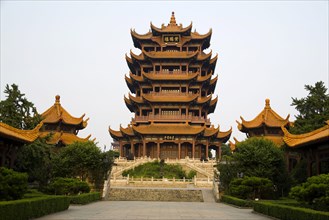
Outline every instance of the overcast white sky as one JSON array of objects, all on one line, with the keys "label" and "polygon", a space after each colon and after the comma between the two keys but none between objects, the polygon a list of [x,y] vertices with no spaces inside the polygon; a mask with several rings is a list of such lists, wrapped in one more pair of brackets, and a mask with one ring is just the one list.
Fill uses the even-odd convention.
[{"label": "overcast white sky", "polygon": [[133,116],[125,106],[123,96],[129,92],[123,77],[129,70],[124,57],[133,47],[129,29],[133,28],[142,35],[149,30],[151,21],[158,27],[169,22],[171,13],[175,11],[176,21],[186,26],[193,22],[193,26],[199,33],[205,34],[211,27],[213,31],[210,49],[219,55],[216,71],[219,77],[215,93],[219,98],[216,110],[210,117],[213,124],[220,125],[222,131],[233,127],[233,135],[241,140],[245,138],[244,134],[238,131],[236,121],[241,115],[247,120],[251,120],[263,109],[266,98],[270,98],[272,108],[284,118],[290,113],[292,121],[297,112],[291,105],[291,97],[304,98],[307,94],[304,88],[304,84],[313,84],[322,79],[328,88],[328,1],[201,1],[158,2],[148,1],[1,1],[1,101],[5,98],[3,91],[6,84],[18,84],[20,89],[41,113],[54,104],[56,94],[60,94],[62,106],[74,116],[79,117],[84,113],[90,118],[87,128],[79,133],[80,138],[91,134],[99,142],[98,146],[102,148],[105,144],[108,149],[112,140],[108,132],[108,125],[117,130],[120,124],[127,126]]}]

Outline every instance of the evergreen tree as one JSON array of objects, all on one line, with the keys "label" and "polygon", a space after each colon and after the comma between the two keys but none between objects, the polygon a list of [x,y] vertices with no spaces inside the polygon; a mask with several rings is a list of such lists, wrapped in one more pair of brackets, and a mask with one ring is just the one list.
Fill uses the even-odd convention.
[{"label": "evergreen tree", "polygon": [[32,129],[41,121],[41,117],[38,113],[32,102],[28,101],[24,94],[21,93],[16,84],[12,84],[10,87],[7,83],[4,93],[6,94],[6,100],[0,101],[0,121],[16,128],[21,129],[27,130]]},{"label": "evergreen tree", "polygon": [[296,118],[296,122],[295,120],[294,125],[290,130],[290,132],[296,134],[300,134],[309,132],[319,128],[325,125],[325,121],[329,119],[329,94],[327,93],[327,89],[324,84],[325,83],[321,81],[315,83],[315,86],[309,85],[305,85],[305,90],[307,90],[309,94],[304,98],[299,99],[295,98],[292,98],[292,103],[291,105],[295,107],[299,114],[295,116]]}]

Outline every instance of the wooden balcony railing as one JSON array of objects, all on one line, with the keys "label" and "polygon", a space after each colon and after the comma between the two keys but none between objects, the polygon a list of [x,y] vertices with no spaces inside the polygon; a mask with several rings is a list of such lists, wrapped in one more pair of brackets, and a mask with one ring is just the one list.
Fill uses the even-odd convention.
[{"label": "wooden balcony railing", "polygon": [[170,115],[163,115],[165,114],[159,115],[151,115],[151,114],[147,116],[135,116],[135,118],[132,118],[132,122],[140,122],[159,121],[188,121],[196,123],[210,123],[210,119],[206,119],[203,117],[188,115],[174,115],[176,114]]}]

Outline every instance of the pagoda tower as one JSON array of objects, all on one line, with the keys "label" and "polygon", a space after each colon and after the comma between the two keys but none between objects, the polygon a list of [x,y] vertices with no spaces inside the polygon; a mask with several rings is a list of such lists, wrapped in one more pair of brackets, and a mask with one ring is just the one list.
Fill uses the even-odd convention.
[{"label": "pagoda tower", "polygon": [[51,133],[52,135],[48,143],[50,144],[54,144],[58,146],[65,146],[77,141],[82,142],[88,142],[91,135],[85,138],[81,138],[77,136],[78,132],[83,129],[87,126],[87,122],[89,118],[85,120],[83,119],[85,114],[78,118],[72,116],[61,106],[60,101],[60,97],[58,94],[55,98],[55,102],[53,106],[52,106],[42,114],[41,113],[43,125],[40,130],[40,137],[45,137]]},{"label": "pagoda tower", "polygon": [[246,133],[247,138],[252,137],[263,137],[267,139],[271,140],[275,143],[280,146],[284,144],[283,139],[284,134],[281,127],[289,128],[290,124],[289,120],[290,114],[284,119],[273,110],[270,105],[270,100],[266,98],[264,108],[253,120],[249,121],[244,120],[244,118],[240,115],[242,122],[236,121],[238,124],[238,128],[241,132]]},{"label": "pagoda tower", "polygon": [[192,30],[192,23],[186,27],[177,24],[173,11],[168,25],[163,24],[160,29],[151,23],[151,30],[145,34],[139,34],[131,29],[131,35],[135,47],[141,50],[141,54],[135,54],[130,50],[130,57],[126,55],[126,59],[130,72],[125,78],[128,87],[131,93],[124,97],[125,104],[134,115],[128,127],[120,127],[119,131],[108,129],[113,139],[119,142],[120,156],[125,157],[131,155],[137,157],[146,157],[166,159],[197,158],[208,158],[208,151],[212,149],[216,150],[217,156],[220,156],[221,144],[227,141],[231,134],[231,129],[223,133],[211,124],[207,115],[214,112],[217,101],[217,97],[213,99],[213,95],[217,81],[217,76],[213,77],[217,59],[217,55],[212,58],[212,53],[203,52],[210,46],[211,30],[206,34],[202,35]]}]

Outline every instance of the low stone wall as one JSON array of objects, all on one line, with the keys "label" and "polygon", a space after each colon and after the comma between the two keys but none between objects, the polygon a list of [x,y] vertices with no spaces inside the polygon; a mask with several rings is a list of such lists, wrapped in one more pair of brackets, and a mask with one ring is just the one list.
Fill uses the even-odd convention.
[{"label": "low stone wall", "polygon": [[115,201],[169,201],[192,202],[203,202],[203,198],[202,191],[197,189],[190,190],[190,189],[149,189],[143,188],[111,188],[109,194],[108,200]]}]

